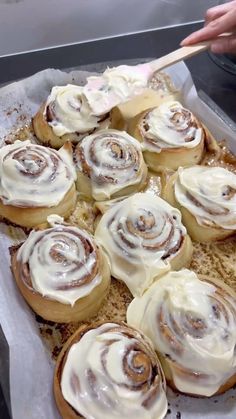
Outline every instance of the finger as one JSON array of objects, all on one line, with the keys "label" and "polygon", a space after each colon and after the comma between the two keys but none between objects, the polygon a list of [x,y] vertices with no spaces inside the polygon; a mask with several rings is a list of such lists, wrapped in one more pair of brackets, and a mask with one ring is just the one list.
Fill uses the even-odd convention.
[{"label": "finger", "polygon": [[236,20],[236,9],[232,10],[223,16],[211,22],[205,27],[195,32],[186,38],[181,42],[181,45],[184,46],[194,44],[199,42],[206,41],[210,40],[225,32],[229,32],[230,31],[234,28]]},{"label": "finger", "polygon": [[236,55],[236,35],[228,37],[227,37],[220,39],[217,40],[212,43],[210,48],[213,53],[221,54],[226,53],[235,53]]},{"label": "finger", "polygon": [[221,17],[227,13],[227,10],[215,10],[209,9],[206,14],[205,17],[204,27],[205,27],[211,22]]},{"label": "finger", "polygon": [[236,7],[236,0],[235,1],[220,5],[216,6],[211,8],[206,11],[205,20],[205,26],[215,19],[217,19],[222,16],[228,12],[233,8]]}]

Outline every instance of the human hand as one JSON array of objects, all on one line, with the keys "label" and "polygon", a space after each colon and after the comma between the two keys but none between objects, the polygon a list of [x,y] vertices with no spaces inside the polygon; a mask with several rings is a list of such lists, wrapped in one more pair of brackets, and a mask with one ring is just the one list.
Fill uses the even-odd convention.
[{"label": "human hand", "polygon": [[[186,46],[205,41],[210,41],[215,38],[219,36],[219,39],[212,41],[210,48],[212,52],[217,53],[236,53],[236,0],[211,8],[207,10],[205,18],[205,27],[193,33],[181,42],[181,46]],[[228,36],[220,37],[223,33],[231,33]]]}]

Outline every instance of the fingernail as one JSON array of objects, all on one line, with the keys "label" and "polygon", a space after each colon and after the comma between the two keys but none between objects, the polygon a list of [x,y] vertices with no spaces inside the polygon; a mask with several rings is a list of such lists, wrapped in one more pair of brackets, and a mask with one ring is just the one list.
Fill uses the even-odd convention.
[{"label": "fingernail", "polygon": [[185,46],[186,44],[186,46],[194,42],[195,42],[195,34],[192,34],[182,40],[181,43],[181,45]]},{"label": "fingernail", "polygon": [[189,44],[188,39],[187,37],[186,39],[182,39],[184,40],[180,42],[181,47],[184,47]]},{"label": "fingernail", "polygon": [[187,45],[189,40],[191,40],[191,36],[189,36],[187,37],[181,41],[180,45],[183,46]]}]

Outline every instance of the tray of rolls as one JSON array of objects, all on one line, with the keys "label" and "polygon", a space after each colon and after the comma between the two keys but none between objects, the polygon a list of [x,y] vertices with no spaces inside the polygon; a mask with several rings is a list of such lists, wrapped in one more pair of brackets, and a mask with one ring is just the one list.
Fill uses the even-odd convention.
[{"label": "tray of rolls", "polygon": [[184,63],[177,64],[160,73],[155,72],[155,61],[134,66],[124,65],[108,68],[100,75],[77,71],[68,73],[50,69],[0,89],[0,264],[0,322],[9,350],[9,367],[11,412],[13,418],[60,418],[66,419],[145,418],[149,419],[176,418],[236,418],[236,257],[235,253],[236,207],[236,152],[235,137],[229,127],[198,97],[190,75]]}]

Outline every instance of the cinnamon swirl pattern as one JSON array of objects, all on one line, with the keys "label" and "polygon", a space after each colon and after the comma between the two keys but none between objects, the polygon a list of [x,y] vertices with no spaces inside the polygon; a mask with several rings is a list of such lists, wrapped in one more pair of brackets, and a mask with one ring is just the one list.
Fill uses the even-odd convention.
[{"label": "cinnamon swirl pattern", "polygon": [[[85,316],[89,314],[84,306],[85,298],[89,296],[88,306],[92,297],[96,302],[95,307],[105,295],[105,291],[108,289],[110,277],[108,265],[101,251],[92,237],[86,232],[75,227],[63,225],[54,224],[54,227],[41,231],[32,231],[27,239],[18,250],[12,261],[13,271],[20,289],[30,305],[38,312],[42,310],[39,314],[43,317],[51,320],[58,321],[56,309],[62,310],[62,317],[61,321],[66,321],[67,314],[75,315],[77,320],[81,315]],[[50,301],[62,303],[57,306],[54,303],[54,309],[50,313]],[[81,308],[80,301],[83,300]],[[78,307],[75,302],[79,302]],[[84,309],[83,314],[81,309]],[[49,305],[47,308],[47,301]]]},{"label": "cinnamon swirl pattern", "polygon": [[[64,217],[72,210],[75,203],[76,195],[74,182],[75,178],[74,169],[68,165],[66,160],[59,153],[54,150],[30,143],[30,141],[21,142],[17,141],[16,143],[0,148],[0,175],[1,179],[0,188],[0,215],[11,221],[24,226],[24,222],[34,225],[38,223],[46,221],[46,217],[51,213],[58,213]],[[32,219],[27,220],[27,210],[32,210]],[[65,153],[70,150],[64,151]]]},{"label": "cinnamon swirl pattern", "polygon": [[83,87],[72,85],[65,86],[54,86],[45,104],[40,109],[33,121],[35,133],[39,140],[55,148],[59,148],[68,140],[76,143],[82,139],[86,135],[92,132],[106,119],[106,115],[98,116],[94,115],[83,93]]},{"label": "cinnamon swirl pattern", "polygon": [[62,351],[57,363],[54,382],[54,390],[57,404],[63,418],[74,418],[79,417],[102,419],[122,418],[126,417],[148,419],[164,418],[167,410],[167,405],[165,381],[159,362],[149,339],[134,329],[124,324],[104,323],[98,327],[76,332],[70,341]]},{"label": "cinnamon swirl pattern", "polygon": [[200,280],[194,272],[185,269],[178,272],[169,272],[156,283],[151,286],[141,298],[135,298],[128,307],[127,320],[129,324],[142,330],[152,341],[156,350],[159,354],[167,380],[172,386],[185,393],[208,397],[226,390],[235,384],[236,380],[236,294],[222,282],[208,279]]},{"label": "cinnamon swirl pattern", "polygon": [[201,241],[206,241],[219,238],[224,238],[234,233],[236,229],[236,175],[233,173],[221,167],[213,167],[196,166],[184,169],[180,168],[177,175],[173,176],[169,181],[165,189],[164,196],[169,202],[174,204],[173,199],[179,207],[182,207],[183,220],[192,237],[196,240]]},{"label": "cinnamon swirl pattern", "polygon": [[26,206],[53,206],[59,203],[74,183],[74,174],[70,168],[56,151],[37,145],[32,144],[28,141],[22,142],[18,141],[15,143],[4,147],[0,149],[0,171],[1,175],[0,196],[3,203],[7,205]]},{"label": "cinnamon swirl pattern", "polygon": [[87,198],[92,198],[97,201],[101,201],[131,194],[140,190],[144,187],[147,175],[147,168],[144,162],[140,145],[137,141],[126,133],[114,130],[102,130],[83,139],[77,146],[75,151],[74,158],[78,172],[77,184],[77,188],[81,195]]},{"label": "cinnamon swirl pattern", "polygon": [[45,107],[44,114],[47,118],[48,123],[52,128],[54,132],[57,136],[63,136],[64,134],[80,132],[81,133],[86,132],[98,126],[98,117],[91,115],[91,111],[88,104],[83,96],[83,87],[72,85],[68,85],[66,86],[57,86],[53,87],[51,93],[48,98]]},{"label": "cinnamon swirl pattern", "polygon": [[134,296],[139,296],[151,285],[153,281],[171,268],[178,269],[189,264],[192,254],[192,247],[190,239],[186,232],[185,228],[181,222],[181,215],[179,211],[168,204],[160,198],[148,193],[139,193],[130,197],[119,203],[113,205],[102,217],[95,231],[95,237],[102,246],[109,258],[111,267],[111,272],[114,277],[124,282]]},{"label": "cinnamon swirl pattern", "polygon": [[144,158],[150,168],[157,171],[160,165],[176,170],[179,166],[190,166],[199,163],[202,157],[204,149],[204,141],[205,135],[204,130],[201,124],[191,112],[176,101],[169,101],[140,114],[131,121],[129,131],[134,137],[141,141],[144,151]]}]

